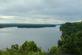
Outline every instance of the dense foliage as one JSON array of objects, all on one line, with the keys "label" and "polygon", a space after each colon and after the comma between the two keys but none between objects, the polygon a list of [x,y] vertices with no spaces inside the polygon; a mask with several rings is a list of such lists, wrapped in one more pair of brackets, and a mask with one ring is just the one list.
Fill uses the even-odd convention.
[{"label": "dense foliage", "polygon": [[0,55],[46,55],[46,53],[45,53],[39,48],[37,46],[33,41],[28,41],[30,42],[26,41],[25,40],[24,44],[23,44],[20,46],[17,44],[12,45],[11,48],[7,48],[6,50],[2,51],[0,51]]},{"label": "dense foliage", "polygon": [[61,38],[58,42],[58,47],[53,47],[50,49],[50,53],[52,53],[52,55],[82,55],[82,22],[79,22],[75,23],[68,23],[61,25],[60,30],[62,31],[62,35]]},{"label": "dense foliage", "polygon": [[59,42],[59,47],[61,48],[62,52],[62,53],[66,54],[77,55],[82,55],[82,22],[77,22],[79,23],[69,23],[63,24],[60,28],[60,29],[62,32],[61,40]]}]

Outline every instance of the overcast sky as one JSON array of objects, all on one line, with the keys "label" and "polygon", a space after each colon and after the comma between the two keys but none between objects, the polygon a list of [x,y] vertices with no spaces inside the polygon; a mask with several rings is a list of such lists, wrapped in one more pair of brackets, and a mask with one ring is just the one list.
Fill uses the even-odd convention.
[{"label": "overcast sky", "polygon": [[0,0],[0,23],[42,23],[40,24],[47,23],[51,23],[49,24],[54,23],[59,23],[69,22],[73,21],[71,22],[76,21],[81,21],[82,19],[82,0]]}]

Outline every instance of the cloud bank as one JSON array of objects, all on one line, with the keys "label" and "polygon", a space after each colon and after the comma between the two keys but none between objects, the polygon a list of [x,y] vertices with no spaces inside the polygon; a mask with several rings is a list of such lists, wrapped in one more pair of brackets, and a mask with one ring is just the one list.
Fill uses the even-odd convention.
[{"label": "cloud bank", "polygon": [[48,23],[52,24],[57,23],[61,23],[75,21],[81,21],[82,19],[82,1],[80,0],[0,0],[0,23],[42,23],[40,24]]}]

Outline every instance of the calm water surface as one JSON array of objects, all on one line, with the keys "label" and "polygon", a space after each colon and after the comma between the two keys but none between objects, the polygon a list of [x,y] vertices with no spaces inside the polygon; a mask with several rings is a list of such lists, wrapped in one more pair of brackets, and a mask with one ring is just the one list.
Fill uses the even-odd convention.
[{"label": "calm water surface", "polygon": [[35,42],[39,47],[44,49],[45,50],[49,50],[47,49],[53,46],[58,44],[57,43],[57,42],[61,35],[61,31],[60,33],[59,28],[61,26],[55,26],[57,27],[53,27],[39,28],[18,28],[14,27],[8,28],[4,28],[0,29],[0,49],[5,49],[3,48],[11,47],[9,46],[16,43],[22,45],[20,44],[24,43],[24,41],[28,40],[29,41],[34,40],[32,41],[36,41]]}]

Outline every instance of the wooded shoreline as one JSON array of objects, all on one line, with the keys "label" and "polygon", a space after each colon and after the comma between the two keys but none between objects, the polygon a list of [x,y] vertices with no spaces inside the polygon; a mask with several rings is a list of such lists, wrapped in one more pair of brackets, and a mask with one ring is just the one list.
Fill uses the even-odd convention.
[{"label": "wooded shoreline", "polygon": [[62,31],[62,35],[60,40],[58,42],[58,46],[52,46],[51,49],[50,47],[48,52],[46,52],[37,46],[37,44],[33,41],[26,41],[20,46],[17,44],[11,45],[11,48],[7,48],[6,50],[0,50],[0,55],[82,55],[82,22],[68,23],[70,22],[63,24],[60,26],[60,30]]}]

